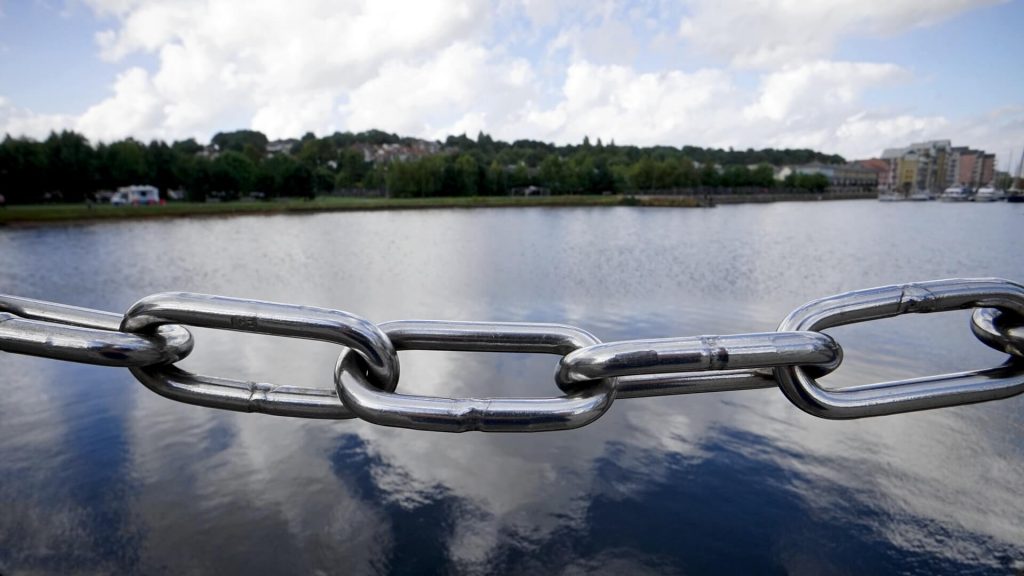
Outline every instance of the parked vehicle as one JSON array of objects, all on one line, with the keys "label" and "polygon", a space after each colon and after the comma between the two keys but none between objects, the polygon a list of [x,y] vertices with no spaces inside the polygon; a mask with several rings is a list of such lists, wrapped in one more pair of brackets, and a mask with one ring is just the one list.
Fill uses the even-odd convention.
[{"label": "parked vehicle", "polygon": [[155,186],[141,185],[120,187],[110,198],[110,204],[115,206],[134,205],[155,205],[160,203],[159,191]]}]

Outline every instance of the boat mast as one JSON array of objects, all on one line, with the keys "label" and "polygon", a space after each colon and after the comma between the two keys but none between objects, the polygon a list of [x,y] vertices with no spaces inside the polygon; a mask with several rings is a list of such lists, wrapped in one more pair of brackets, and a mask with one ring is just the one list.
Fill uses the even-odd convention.
[{"label": "boat mast", "polygon": [[1021,180],[1024,179],[1024,147],[1022,147],[1021,159],[1018,163],[1018,168],[1016,172],[1015,178],[1012,178],[1011,189],[1017,189],[1019,190],[1018,186],[1024,186],[1024,181]]}]

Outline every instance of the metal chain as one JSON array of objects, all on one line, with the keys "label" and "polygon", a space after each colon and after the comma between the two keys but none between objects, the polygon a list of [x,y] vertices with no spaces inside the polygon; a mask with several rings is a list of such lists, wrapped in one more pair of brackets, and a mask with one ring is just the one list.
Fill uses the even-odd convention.
[{"label": "metal chain", "polygon": [[[431,321],[415,320],[374,324],[359,316],[336,310],[188,293],[160,293],[141,299],[122,315],[0,294],[0,351],[106,366],[127,367],[140,382],[158,394],[176,401],[219,409],[307,418],[340,419],[360,418],[381,425],[446,432],[481,431],[526,432],[573,429],[596,421],[617,399],[778,387],[796,407],[821,418],[846,419],[909,412],[1006,398],[1024,392],[1024,285],[1001,279],[950,279],[866,289],[827,297],[801,306],[783,320],[776,332],[603,342],[577,327],[556,324]],[[972,308],[971,329],[979,341],[1009,356],[1002,365],[988,369],[834,389],[822,387],[815,379],[838,369],[844,356],[841,346],[822,329],[913,313],[939,312]],[[564,395],[541,398],[447,398],[396,393],[400,371],[397,350],[428,350],[552,354],[561,356],[553,378]],[[186,326],[236,331],[331,342],[341,346],[332,389],[285,386],[194,374],[173,366],[192,352],[193,338]]]}]

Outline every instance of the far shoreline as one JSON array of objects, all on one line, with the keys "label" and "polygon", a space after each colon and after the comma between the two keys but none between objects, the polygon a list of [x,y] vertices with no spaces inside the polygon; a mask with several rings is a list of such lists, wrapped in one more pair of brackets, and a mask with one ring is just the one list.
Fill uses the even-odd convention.
[{"label": "far shoreline", "polygon": [[123,206],[72,204],[17,205],[0,208],[0,226],[28,226],[75,223],[92,223],[119,220],[294,214],[303,214],[323,212],[472,208],[567,207],[628,206],[666,208],[695,208],[723,204],[786,201],[808,201],[874,198],[875,193],[832,193],[782,194],[765,193],[748,195],[710,194],[702,197],[661,195],[612,195],[518,196],[437,197],[423,198],[369,198],[322,196],[312,199],[299,198],[274,201],[192,202],[174,202],[158,206]]}]

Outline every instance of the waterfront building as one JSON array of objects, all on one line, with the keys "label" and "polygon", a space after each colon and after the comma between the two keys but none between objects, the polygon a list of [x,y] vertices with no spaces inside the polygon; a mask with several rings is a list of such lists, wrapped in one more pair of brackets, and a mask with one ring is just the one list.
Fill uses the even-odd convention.
[{"label": "waterfront building", "polygon": [[995,154],[983,154],[981,157],[981,163],[978,173],[977,185],[982,186],[991,185],[995,179]]},{"label": "waterfront building", "polygon": [[820,174],[825,176],[829,182],[829,191],[837,192],[860,191],[866,191],[875,190],[878,186],[878,174],[875,169],[869,168],[856,163],[838,164],[824,164],[818,162],[792,167],[792,173],[808,175]]},{"label": "waterfront building", "polygon": [[994,177],[995,156],[969,147],[952,147],[949,140],[934,140],[910,144],[905,147],[884,150],[880,159],[887,163],[887,172],[879,177],[879,189],[907,194],[917,191],[926,191],[932,194],[937,194],[949,187],[960,186],[976,190],[991,183]]},{"label": "waterfront building", "polygon": [[853,162],[864,168],[874,172],[878,189],[889,190],[892,188],[892,174],[890,168],[890,161],[879,158],[871,158],[873,159],[860,160]]}]

